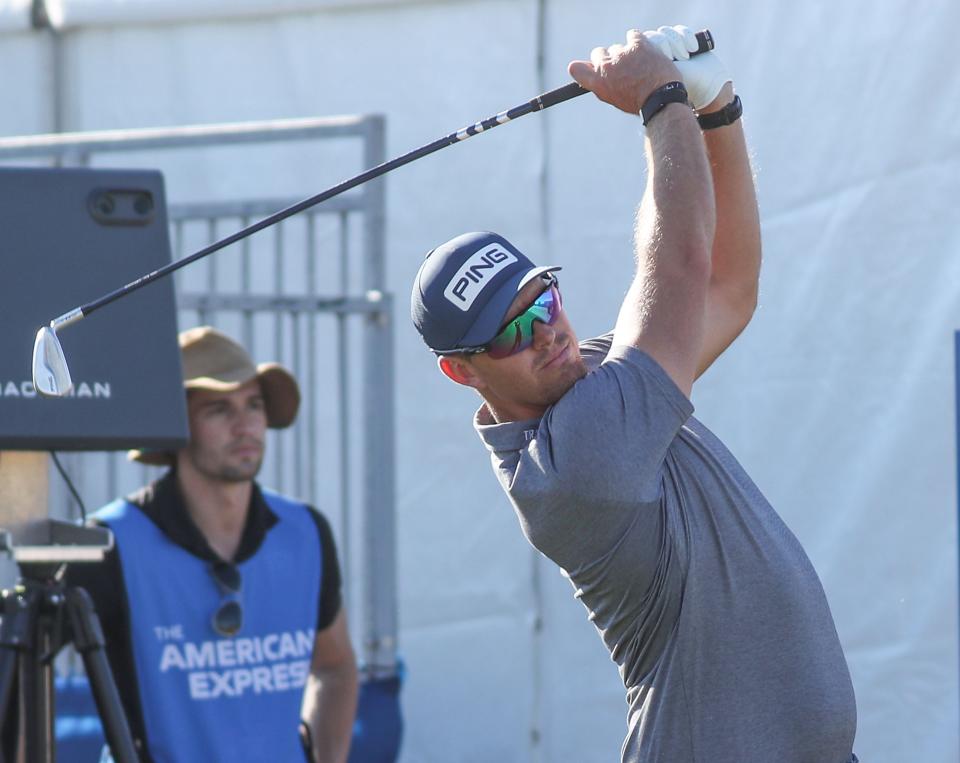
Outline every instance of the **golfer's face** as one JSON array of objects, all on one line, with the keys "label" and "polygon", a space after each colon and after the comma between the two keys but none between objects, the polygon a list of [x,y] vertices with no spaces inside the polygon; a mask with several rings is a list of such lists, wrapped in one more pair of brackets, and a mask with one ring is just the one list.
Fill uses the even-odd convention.
[{"label": "golfer's face", "polygon": [[191,390],[188,396],[188,411],[191,439],[185,451],[186,456],[197,471],[212,479],[222,481],[243,481],[251,479],[257,474],[262,463],[267,422],[263,398],[258,381],[254,379],[232,392],[218,392],[206,390]]},{"label": "golfer's face", "polygon": [[[574,383],[587,372],[580,355],[577,338],[562,308],[552,325],[539,321],[533,322],[533,342],[528,348],[506,358],[494,359],[483,353],[471,357],[471,361],[482,380],[481,393],[497,407],[511,412],[518,418],[540,415],[546,407],[558,401]],[[505,317],[506,323],[527,309],[546,287],[540,279],[536,279],[523,288],[511,305]]]}]

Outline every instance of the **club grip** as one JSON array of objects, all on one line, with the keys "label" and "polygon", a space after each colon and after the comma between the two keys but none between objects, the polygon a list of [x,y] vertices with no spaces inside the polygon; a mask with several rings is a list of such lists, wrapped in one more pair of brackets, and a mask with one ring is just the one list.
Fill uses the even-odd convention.
[{"label": "club grip", "polygon": [[[540,95],[530,102],[530,106],[535,110],[541,110],[573,98],[591,92],[584,88],[576,82],[572,82]],[[714,39],[710,31],[705,29],[695,33],[698,44],[698,48],[689,55],[694,56],[713,50],[715,46]]]},{"label": "club grip", "polygon": [[715,46],[714,40],[712,34],[709,30],[706,29],[696,32],[695,36],[698,42],[698,49],[690,54],[692,56],[701,54],[713,50]]}]

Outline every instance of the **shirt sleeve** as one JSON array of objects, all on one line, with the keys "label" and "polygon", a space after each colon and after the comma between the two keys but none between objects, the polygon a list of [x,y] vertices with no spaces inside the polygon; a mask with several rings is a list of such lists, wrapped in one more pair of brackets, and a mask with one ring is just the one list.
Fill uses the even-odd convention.
[{"label": "shirt sleeve", "polygon": [[332,530],[329,523],[322,513],[311,506],[310,513],[317,526],[322,556],[322,575],[318,611],[317,632],[324,630],[332,624],[340,610],[342,603],[342,583],[336,546]]},{"label": "shirt sleeve", "polygon": [[693,406],[658,364],[646,354],[632,347],[618,346],[613,348],[601,365],[572,388],[545,416],[538,431],[535,447],[545,449],[540,455],[562,477],[565,487],[601,499],[634,498],[638,489],[646,500],[656,496],[661,467],[668,448],[693,411]]},{"label": "shirt sleeve", "polygon": [[533,544],[560,563],[575,546],[597,556],[605,552],[636,518],[637,505],[656,503],[661,491],[661,478],[667,451],[694,408],[664,370],[649,356],[633,347],[613,346],[602,363],[578,382],[544,415],[517,462],[509,492],[521,516],[525,532]]}]

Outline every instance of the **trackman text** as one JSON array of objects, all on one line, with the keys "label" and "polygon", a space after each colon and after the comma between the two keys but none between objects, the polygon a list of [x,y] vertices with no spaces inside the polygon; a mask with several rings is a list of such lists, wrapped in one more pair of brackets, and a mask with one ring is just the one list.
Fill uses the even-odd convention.
[{"label": "trackman text", "polygon": [[445,288],[444,295],[450,302],[465,312],[469,310],[477,297],[491,278],[510,264],[517,261],[516,256],[506,251],[497,244],[491,244],[475,252],[460,268]]},{"label": "trackman text", "polygon": [[[76,398],[110,399],[112,395],[111,384],[107,382],[78,382],[65,397]],[[39,397],[36,389],[31,381],[27,380],[18,383],[13,381],[0,381],[0,397],[33,399]]]}]

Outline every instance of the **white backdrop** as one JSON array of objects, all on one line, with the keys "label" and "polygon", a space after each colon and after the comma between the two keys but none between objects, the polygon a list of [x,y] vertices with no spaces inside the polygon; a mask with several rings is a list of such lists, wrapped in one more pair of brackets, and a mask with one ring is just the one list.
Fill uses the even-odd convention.
[{"label": "white backdrop", "polygon": [[[388,155],[396,155],[567,81],[565,63],[620,38],[627,28],[679,22],[712,29],[741,95],[758,177],[765,249],[760,308],[746,333],[697,386],[693,397],[700,417],[725,439],[804,544],[821,575],[853,675],[860,713],[856,749],[864,761],[955,763],[958,759],[957,543],[952,341],[959,322],[960,73],[951,50],[960,15],[956,0],[887,3],[663,2],[528,0],[240,3],[174,0],[60,0],[51,16],[62,24],[64,86],[59,110],[64,130],[81,130],[374,112],[388,116]],[[505,234],[535,258],[564,265],[565,303],[582,337],[609,328],[631,272],[630,219],[644,182],[640,123],[585,96],[397,171],[387,180],[389,281],[397,296],[400,647],[409,667],[403,761],[529,761],[590,763],[617,760],[626,709],[617,673],[565,580],[527,547],[469,423],[476,399],[442,379],[409,323],[406,294],[419,260],[430,247],[464,230],[493,229]],[[24,2],[0,2],[0,135],[53,130],[53,43],[49,32],[28,29]],[[202,163],[188,179],[198,198],[230,193],[238,181],[304,197],[341,179],[309,165],[279,176]]]}]

